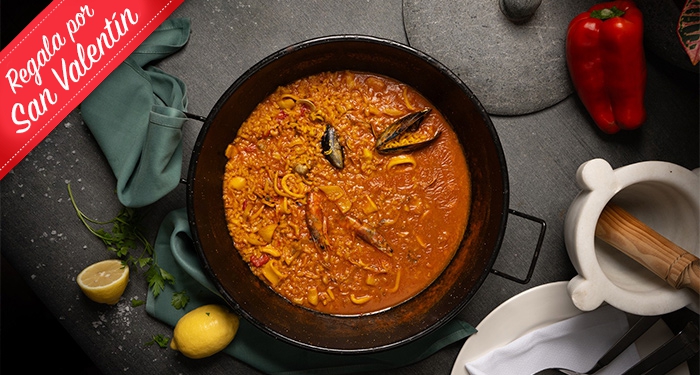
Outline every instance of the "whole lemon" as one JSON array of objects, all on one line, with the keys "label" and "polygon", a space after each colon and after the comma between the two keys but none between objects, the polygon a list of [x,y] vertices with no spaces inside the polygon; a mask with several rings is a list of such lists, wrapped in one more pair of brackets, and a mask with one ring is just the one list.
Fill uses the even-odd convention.
[{"label": "whole lemon", "polygon": [[197,308],[189,312],[180,318],[174,329],[173,337],[170,343],[171,349],[178,351],[190,358],[197,359],[210,356],[224,349],[233,339],[239,327],[239,317],[223,306],[215,304],[209,304]]}]

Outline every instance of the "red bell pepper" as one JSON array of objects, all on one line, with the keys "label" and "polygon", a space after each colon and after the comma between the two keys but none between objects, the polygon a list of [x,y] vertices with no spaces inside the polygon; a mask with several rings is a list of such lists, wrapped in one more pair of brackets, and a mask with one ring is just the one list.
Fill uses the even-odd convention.
[{"label": "red bell pepper", "polygon": [[267,263],[270,259],[268,255],[266,254],[262,254],[258,257],[253,256],[250,258],[250,262],[253,266],[257,267],[261,267]]},{"label": "red bell pepper", "polygon": [[598,127],[604,132],[610,134],[616,133],[621,129],[637,129],[645,120],[644,94],[646,85],[646,65],[643,47],[643,19],[642,14],[632,1],[621,0],[597,4],[573,19],[568,26],[566,42],[566,59],[572,82],[582,102]]}]

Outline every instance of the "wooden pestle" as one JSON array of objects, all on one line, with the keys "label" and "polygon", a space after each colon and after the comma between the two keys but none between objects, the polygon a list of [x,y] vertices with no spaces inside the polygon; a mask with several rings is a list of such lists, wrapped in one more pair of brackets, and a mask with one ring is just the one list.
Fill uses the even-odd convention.
[{"label": "wooden pestle", "polygon": [[677,245],[646,225],[619,206],[609,203],[603,210],[596,226],[595,236],[629,256],[677,289],[687,287],[700,294],[700,259]]}]

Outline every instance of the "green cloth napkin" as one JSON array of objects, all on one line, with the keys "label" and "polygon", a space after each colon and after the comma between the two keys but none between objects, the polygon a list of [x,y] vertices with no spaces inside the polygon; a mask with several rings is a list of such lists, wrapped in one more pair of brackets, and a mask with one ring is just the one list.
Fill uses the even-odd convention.
[{"label": "green cloth napkin", "polygon": [[83,118],[105,155],[117,179],[116,191],[120,202],[126,207],[140,207],[153,203],[174,189],[180,181],[182,166],[182,126],[186,120],[187,100],[185,84],[180,80],[149,64],[175,53],[188,41],[190,30],[190,19],[169,19],[164,22],[121,64],[82,102],[80,107]]},{"label": "green cloth napkin", "polygon": [[[420,361],[444,347],[467,337],[477,331],[472,326],[465,322],[455,319],[433,332],[411,343],[392,349],[372,354],[352,355],[327,354],[304,349],[274,338],[242,318],[236,337],[224,352],[261,371],[272,374],[316,374],[325,373],[342,374],[376,370],[384,370],[403,366]],[[155,255],[159,266],[173,275],[176,281],[173,285],[167,284],[164,290],[155,298],[149,289],[146,305],[147,312],[157,319],[172,326],[186,313],[202,305],[212,303],[226,304],[208,279],[192,242],[190,230],[185,209],[178,209],[167,215],[160,227],[154,246]],[[184,309],[177,310],[170,304],[173,294],[184,290],[191,299]]]}]

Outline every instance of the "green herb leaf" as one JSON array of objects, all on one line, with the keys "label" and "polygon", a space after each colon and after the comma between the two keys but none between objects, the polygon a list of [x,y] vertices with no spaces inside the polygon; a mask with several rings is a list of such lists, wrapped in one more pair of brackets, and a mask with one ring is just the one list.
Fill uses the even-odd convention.
[{"label": "green herb leaf", "polygon": [[[99,221],[91,218],[84,214],[78,207],[73,196],[70,183],[67,187],[70,200],[80,220],[91,233],[103,241],[108,251],[114,252],[120,259],[128,264],[134,264],[142,268],[149,267],[146,273],[148,284],[153,290],[154,297],[160,294],[166,282],[174,284],[174,277],[156,264],[153,247],[143,234],[140,227],[141,215],[134,208],[123,207],[116,217],[108,221]],[[111,224],[111,232],[94,226],[106,226]],[[134,252],[140,247],[144,248],[141,254],[135,256]]]},{"label": "green herb leaf", "polygon": [[172,297],[171,303],[174,308],[179,310],[185,307],[189,301],[189,296],[185,293],[187,292],[183,290],[183,291],[178,293],[174,293]]},{"label": "green herb leaf", "polygon": [[170,340],[170,338],[166,336],[161,334],[157,334],[157,335],[152,336],[152,340],[145,343],[145,345],[149,346],[155,344],[156,344],[162,348],[166,348],[167,347]]},{"label": "green herb leaf", "polygon": [[149,264],[153,261],[153,258],[149,257],[143,257],[136,259],[133,261],[136,265],[137,264],[142,268]]},{"label": "green herb leaf", "polygon": [[133,307],[137,307],[142,305],[146,303],[145,302],[144,300],[140,300],[136,298],[132,298],[134,299],[131,299],[131,306]]},{"label": "green herb leaf", "polygon": [[149,268],[146,273],[146,278],[154,296],[157,297],[161,293],[165,286],[166,282],[170,284],[174,284],[174,277],[169,273],[163,269],[158,266],[154,261]]},{"label": "green herb leaf", "polygon": [[[140,225],[140,217],[134,208],[122,207],[118,215],[109,221],[100,221],[90,218],[86,215],[78,208],[72,193],[70,184],[67,185],[70,200],[79,218],[90,232],[102,240],[108,250],[116,253],[118,257],[125,258],[129,256],[131,250],[136,250],[140,244],[144,249],[144,254],[133,259],[139,259],[144,257],[149,258],[153,253],[153,247],[141,232]],[[102,226],[112,224],[111,233],[102,228],[95,228],[90,224]]]}]

